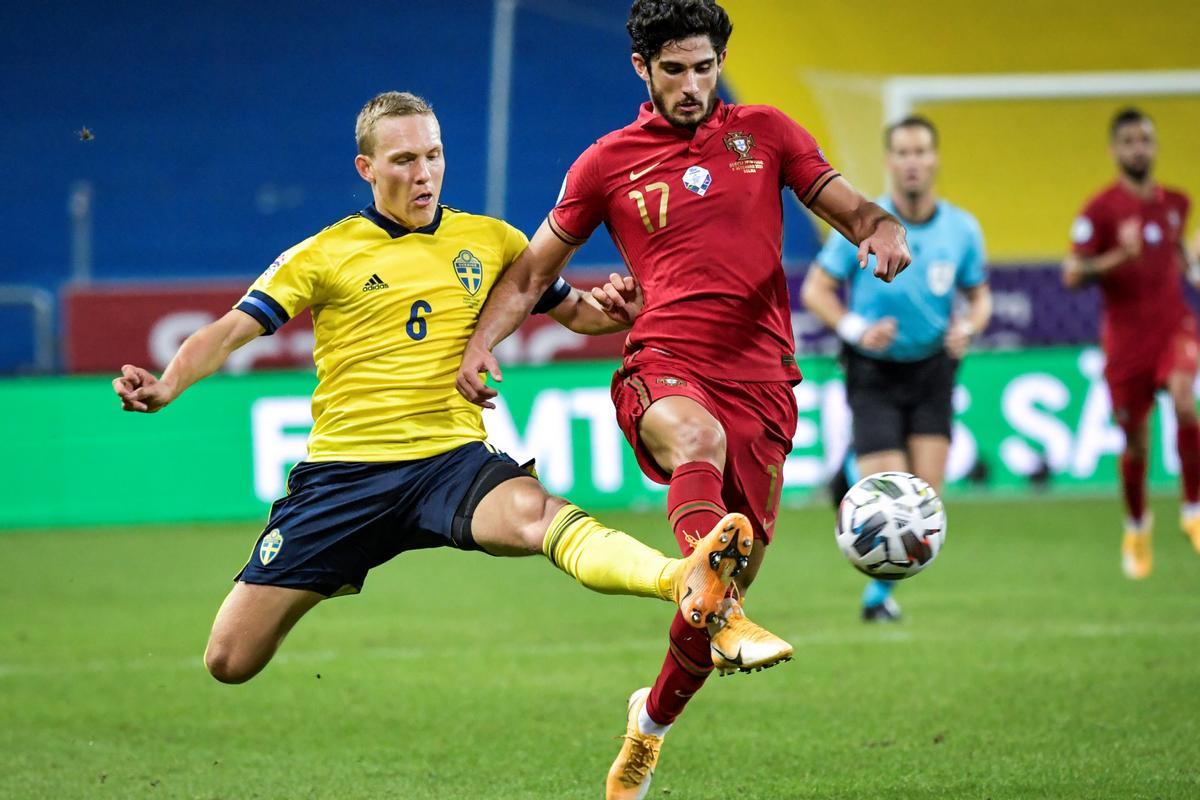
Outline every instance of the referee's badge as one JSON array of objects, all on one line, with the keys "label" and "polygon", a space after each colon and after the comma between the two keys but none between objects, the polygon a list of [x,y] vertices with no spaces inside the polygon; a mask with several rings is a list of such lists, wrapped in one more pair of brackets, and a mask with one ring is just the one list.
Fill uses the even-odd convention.
[{"label": "referee's badge", "polygon": [[712,180],[711,175],[706,168],[695,165],[688,168],[685,172],[683,178],[683,184],[689,190],[701,196],[705,194],[711,184]]},{"label": "referee's badge", "polygon": [[956,269],[956,265],[952,262],[946,261],[937,261],[930,264],[927,271],[927,279],[930,292],[934,295],[939,297],[944,296],[950,292],[954,285]]},{"label": "referee's badge", "polygon": [[260,561],[264,566],[269,564],[278,554],[282,547],[283,541],[283,537],[278,528],[271,531],[263,538],[259,550],[259,557]]},{"label": "referee's badge", "polygon": [[471,295],[475,295],[479,290],[483,281],[483,266],[479,259],[475,257],[471,251],[463,249],[453,261],[453,266],[457,277],[460,283]]}]

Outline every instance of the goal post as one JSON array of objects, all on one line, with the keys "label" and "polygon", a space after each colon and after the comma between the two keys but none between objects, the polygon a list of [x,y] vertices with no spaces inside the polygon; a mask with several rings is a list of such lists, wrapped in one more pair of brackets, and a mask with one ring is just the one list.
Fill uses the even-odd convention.
[{"label": "goal post", "polygon": [[886,190],[882,128],[914,112],[929,116],[939,128],[942,170],[938,187],[945,197],[975,213],[983,225],[993,261],[1038,262],[1058,259],[1066,246],[1070,221],[1086,199],[1115,174],[1107,146],[1107,126],[1116,108],[1136,104],[1156,120],[1160,146],[1156,177],[1191,194],[1200,193],[1200,159],[1195,158],[1194,136],[1200,128],[1200,70],[874,76],[835,72],[805,71],[799,76],[810,90],[828,133],[829,147],[838,167],[869,196]]}]

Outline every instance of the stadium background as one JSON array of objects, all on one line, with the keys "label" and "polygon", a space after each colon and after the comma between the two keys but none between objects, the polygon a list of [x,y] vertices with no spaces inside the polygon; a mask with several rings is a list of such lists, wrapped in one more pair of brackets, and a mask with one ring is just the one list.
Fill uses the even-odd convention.
[{"label": "stadium background", "polygon": [[[330,13],[331,5],[301,4],[283,15],[272,5],[215,4],[199,10],[133,2],[9,9],[3,51],[9,124],[0,129],[6,189],[0,197],[6,232],[0,370],[22,378],[0,384],[6,407],[32,409],[0,424],[21,457],[3,467],[2,484],[15,488],[0,525],[61,524],[103,520],[120,492],[99,470],[87,491],[71,493],[48,514],[42,499],[57,475],[102,459],[114,444],[153,447],[174,423],[159,418],[153,426],[110,413],[104,380],[41,374],[110,375],[122,362],[160,368],[190,331],[223,310],[280,250],[370,201],[353,169],[353,115],[366,97],[391,86],[419,91],[434,103],[443,125],[449,163],[443,201],[469,210],[491,210],[532,232],[555,196],[570,161],[598,135],[627,121],[645,96],[630,70],[622,21],[626,2],[448,2],[428,9],[365,2]],[[968,363],[958,392],[959,417],[951,475],[958,489],[1016,492],[1038,489],[1111,492],[1120,433],[1108,422],[1094,341],[1098,308],[1094,293],[1066,294],[1053,270],[1081,201],[1111,177],[1104,128],[1114,107],[1137,101],[1159,120],[1162,179],[1195,193],[1200,174],[1190,139],[1200,129],[1200,94],[916,103],[943,129],[943,194],[974,212],[985,227],[996,294],[996,318]],[[1005,6],[934,2],[911,6],[808,3],[802,15],[786,2],[730,2],[736,28],[724,95],[742,102],[775,102],[815,132],[833,162],[871,195],[884,189],[879,130],[886,116],[887,79],[1031,74],[1068,84],[1073,75],[1168,74],[1195,83],[1196,52],[1186,26],[1176,24],[1184,4],[1151,2],[1133,25],[1120,25],[1121,3],[1013,3]],[[312,379],[269,370],[308,370],[311,331],[300,321],[238,353],[228,371],[250,374],[199,388],[166,418],[176,417],[171,441],[180,464],[160,489],[171,519],[256,517],[302,450],[303,397]],[[500,445],[537,457],[554,490],[595,506],[654,506],[658,491],[640,479],[609,413],[603,368],[541,366],[535,382],[512,381],[507,404],[490,424]],[[786,206],[785,254],[807,382],[797,390],[804,417],[785,473],[789,499],[797,502],[823,483],[847,437],[838,372],[827,356],[837,345],[796,303],[800,279],[823,234],[793,199]],[[545,323],[530,325],[504,347],[506,363],[612,362],[621,337],[582,340]],[[585,287],[618,261],[608,237],[596,236],[575,259],[570,272]],[[216,494],[229,502],[187,501],[185,489],[215,471],[229,477]],[[1163,490],[1176,469],[1170,447],[1158,447],[1151,480]],[[244,400],[227,414],[206,416],[209,391]],[[277,391],[292,399],[253,416],[253,400]],[[507,118],[506,147],[488,141],[499,109]],[[492,67],[510,54],[507,85]],[[1173,442],[1169,422],[1155,441]]]},{"label": "stadium background", "polygon": [[[0,273],[0,390],[0,566],[0,798],[374,798],[530,800],[595,797],[617,745],[625,696],[658,671],[670,607],[582,592],[538,558],[504,562],[440,549],[406,555],[373,572],[362,596],[322,604],[291,635],[270,667],[245,688],[217,684],[199,660],[210,622],[291,462],[302,456],[312,378],[303,319],[239,353],[227,374],[210,378],[157,416],[121,414],[108,381],[127,360],[159,368],[185,334],[224,309],[284,247],[369,201],[351,166],[353,115],[379,89],[415,89],[436,104],[450,155],[444,201],[475,211],[489,206],[489,151],[496,7],[514,12],[504,214],[529,232],[550,206],[569,161],[596,136],[628,121],[645,94],[628,69],[624,0],[435,3],[38,3],[0,9],[0,211],[5,233]],[[1176,531],[1171,431],[1155,430],[1155,575],[1137,583],[1120,578],[1113,431],[1095,350],[1096,298],[1061,292],[1054,271],[1076,208],[1112,175],[1103,129],[1116,106],[1135,100],[1159,119],[1162,180],[1200,192],[1200,101],[1192,95],[920,104],[943,128],[943,194],[978,214],[988,235],[997,317],[962,374],[947,547],[929,572],[899,588],[906,621],[883,630],[858,623],[861,580],[832,545],[832,510],[812,500],[846,433],[830,338],[796,309],[806,381],[797,390],[803,414],[774,545],[750,600],[753,617],[797,645],[797,661],[757,676],[710,681],[669,736],[650,796],[693,799],[1194,798],[1200,796],[1200,627],[1195,614],[1200,561]],[[867,191],[882,190],[879,129],[894,76],[1078,75],[1200,70],[1193,5],[1182,1],[841,3],[728,0],[737,27],[724,89],[729,98],[776,103],[814,130],[833,161]],[[619,336],[592,350],[538,327],[508,347],[504,409],[488,423],[495,437],[540,461],[546,482],[653,546],[674,549],[657,491],[644,483],[614,425],[606,382]],[[820,234],[790,200],[785,250],[795,287]],[[582,286],[616,258],[600,235],[571,267]]]}]

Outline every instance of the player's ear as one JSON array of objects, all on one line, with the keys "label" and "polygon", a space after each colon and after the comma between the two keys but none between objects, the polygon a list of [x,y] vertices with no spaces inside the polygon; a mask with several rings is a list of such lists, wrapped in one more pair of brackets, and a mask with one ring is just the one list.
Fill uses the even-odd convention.
[{"label": "player's ear", "polygon": [[722,69],[729,51],[725,49],[718,54],[717,61],[717,66],[718,72]]},{"label": "player's ear", "polygon": [[370,158],[362,154],[358,154],[355,159],[355,166],[358,173],[363,180],[372,184],[374,183],[373,167]]},{"label": "player's ear", "polygon": [[631,53],[631,62],[634,69],[638,76],[644,81],[650,81],[649,69],[649,65],[640,53]]}]

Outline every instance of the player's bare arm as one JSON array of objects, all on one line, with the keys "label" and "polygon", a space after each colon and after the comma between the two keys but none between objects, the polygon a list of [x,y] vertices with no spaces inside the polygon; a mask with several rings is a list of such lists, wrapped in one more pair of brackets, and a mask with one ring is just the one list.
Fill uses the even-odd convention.
[{"label": "player's bare arm", "polygon": [[514,332],[529,315],[541,296],[560,274],[576,248],[566,243],[555,234],[548,223],[544,221],[525,250],[507,269],[490,291],[475,331],[466,346],[456,381],[457,390],[468,400],[485,408],[495,407],[490,401],[497,395],[496,390],[487,386],[481,376],[485,372],[496,381],[502,381],[502,372],[491,351],[498,344]]},{"label": "player's bare arm", "polygon": [[587,335],[602,335],[626,330],[631,327],[644,303],[641,287],[633,277],[611,273],[608,282],[587,292],[572,287],[570,294],[557,306],[548,312],[549,316],[572,331]]},{"label": "player's bare arm", "polygon": [[858,260],[861,268],[865,268],[870,254],[876,255],[875,276],[889,283],[911,263],[911,254],[908,249],[905,228],[896,218],[861,194],[844,178],[838,177],[822,190],[812,205],[812,210],[851,242],[859,245]]},{"label": "player's bare arm", "polygon": [[1087,257],[1076,254],[1069,254],[1063,261],[1063,281],[1067,288],[1079,288],[1087,285],[1120,266],[1139,257],[1142,250],[1142,224],[1140,219],[1132,218],[1121,222],[1117,229],[1117,246],[1106,252],[1093,257]]},{"label": "player's bare arm", "polygon": [[265,331],[257,321],[241,311],[233,310],[190,336],[181,346],[159,379],[142,367],[127,365],[122,366],[122,376],[113,380],[113,389],[121,400],[123,411],[153,413],[168,405],[194,383],[218,370],[232,352],[261,335]]},{"label": "player's bare arm", "polygon": [[894,339],[897,331],[895,318],[887,317],[871,322],[849,311],[840,299],[841,282],[815,263],[810,268],[802,288],[802,300],[805,306],[826,325],[835,331],[844,342],[869,350],[884,351]]},{"label": "player's bare arm", "polygon": [[973,339],[986,328],[992,314],[992,298],[989,285],[985,283],[963,290],[968,304],[966,313],[948,327],[944,341],[946,349],[950,356],[956,359],[963,358]]}]

